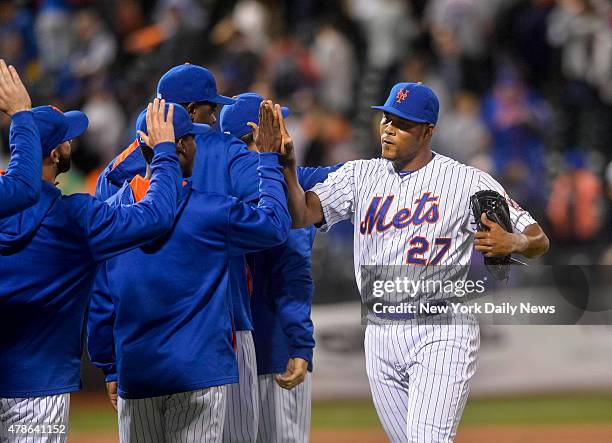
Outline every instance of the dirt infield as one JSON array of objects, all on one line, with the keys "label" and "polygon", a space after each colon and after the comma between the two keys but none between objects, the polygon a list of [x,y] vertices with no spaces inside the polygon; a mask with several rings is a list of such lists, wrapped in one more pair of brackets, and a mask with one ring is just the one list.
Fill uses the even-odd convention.
[{"label": "dirt infield", "polygon": [[[572,425],[568,426],[541,426],[525,428],[500,426],[490,427],[467,427],[459,430],[456,443],[572,443],[578,442],[583,443],[602,443],[612,441],[612,425]],[[375,429],[317,429],[312,431],[311,443],[384,443],[388,441],[383,431]],[[92,433],[86,434],[75,432],[69,438],[68,443],[118,443],[118,437],[112,433]]]}]

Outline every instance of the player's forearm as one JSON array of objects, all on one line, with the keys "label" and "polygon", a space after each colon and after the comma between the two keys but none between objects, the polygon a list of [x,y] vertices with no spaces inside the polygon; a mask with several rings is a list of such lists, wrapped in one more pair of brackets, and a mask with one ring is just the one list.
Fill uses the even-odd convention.
[{"label": "player's forearm", "polygon": [[283,170],[284,175],[288,188],[288,207],[292,220],[292,229],[301,228],[307,225],[305,222],[307,210],[305,193],[298,181],[296,169],[285,167]]},{"label": "player's forearm", "polygon": [[42,157],[39,132],[33,120],[32,113],[28,111],[14,113],[11,126],[9,139],[11,151],[11,158],[7,167],[6,174],[0,178],[0,199],[2,203],[0,209],[0,216],[7,216],[31,206],[38,201],[41,190],[41,169]]},{"label": "player's forearm", "polygon": [[541,256],[549,250],[549,239],[538,224],[533,224],[526,227],[522,233],[513,234],[516,236],[516,245],[515,252],[520,254],[528,258],[533,258]]}]

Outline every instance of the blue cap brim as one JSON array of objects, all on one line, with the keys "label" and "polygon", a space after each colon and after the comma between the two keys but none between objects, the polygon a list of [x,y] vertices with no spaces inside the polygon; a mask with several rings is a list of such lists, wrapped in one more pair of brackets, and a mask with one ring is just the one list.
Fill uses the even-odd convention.
[{"label": "blue cap brim", "polygon": [[399,117],[403,119],[411,121],[417,123],[427,123],[434,124],[428,121],[418,118],[414,117],[408,114],[404,113],[393,107],[389,106],[371,106],[372,109],[376,109],[384,111]]},{"label": "blue cap brim", "polygon": [[219,95],[215,97],[204,100],[210,102],[224,105],[228,105],[236,103],[236,100],[225,96]]},{"label": "blue cap brim", "polygon": [[284,118],[287,118],[290,114],[290,109],[287,107],[281,107],[281,112]]},{"label": "blue cap brim", "polygon": [[61,142],[69,141],[78,137],[83,134],[86,130],[89,122],[87,116],[83,112],[79,111],[69,111],[64,113],[66,119],[68,124],[68,128]]}]

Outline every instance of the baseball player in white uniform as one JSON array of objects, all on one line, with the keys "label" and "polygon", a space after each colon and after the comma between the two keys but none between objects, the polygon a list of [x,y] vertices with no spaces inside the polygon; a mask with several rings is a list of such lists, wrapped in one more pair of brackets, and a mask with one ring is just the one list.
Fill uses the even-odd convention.
[{"label": "baseball player in white uniform", "polygon": [[[434,91],[419,83],[399,83],[393,87],[384,106],[374,106],[384,112],[380,125],[382,158],[349,162],[305,194],[299,186],[292,163],[284,172],[290,195],[294,228],[316,223],[324,232],[340,220],[349,219],[354,223],[354,263],[356,280],[365,301],[366,295],[361,287],[362,266],[399,265],[421,279],[466,280],[473,248],[487,256],[501,256],[516,252],[530,258],[541,255],[548,250],[548,238],[530,215],[509,199],[501,186],[488,174],[430,150],[430,141],[438,118],[439,103]],[[367,372],[376,409],[383,426],[392,442],[453,442],[468,394],[470,381],[475,371],[479,344],[479,327],[474,317],[457,315],[450,313],[431,316],[406,315],[402,324],[367,324],[365,340]],[[484,216],[482,220],[491,230],[487,232],[476,232],[469,199],[476,192],[485,188],[497,191],[508,198],[514,232],[510,234]],[[394,271],[388,268],[389,279],[393,279]],[[285,155],[292,159],[291,151],[285,149]]]}]

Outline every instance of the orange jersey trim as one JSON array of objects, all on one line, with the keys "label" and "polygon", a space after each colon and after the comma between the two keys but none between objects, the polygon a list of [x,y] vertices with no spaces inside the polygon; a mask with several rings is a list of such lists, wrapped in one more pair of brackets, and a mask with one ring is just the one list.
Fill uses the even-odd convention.
[{"label": "orange jersey trim", "polygon": [[113,164],[111,170],[113,170],[122,162],[133,152],[139,147],[139,143],[137,138],[123,151],[121,153],[117,158]]},{"label": "orange jersey trim", "polygon": [[139,175],[136,175],[130,182],[130,187],[133,193],[134,199],[136,203],[140,201],[144,198],[146,194],[149,189],[150,184],[150,180],[146,179]]}]

